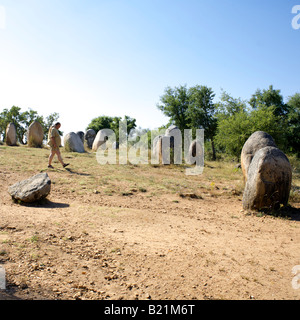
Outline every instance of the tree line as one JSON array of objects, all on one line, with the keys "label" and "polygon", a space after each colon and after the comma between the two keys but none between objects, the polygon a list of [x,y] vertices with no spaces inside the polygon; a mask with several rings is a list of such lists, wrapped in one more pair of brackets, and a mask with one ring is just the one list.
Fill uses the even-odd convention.
[{"label": "tree line", "polygon": [[48,131],[51,125],[56,122],[59,117],[59,113],[52,113],[45,118],[43,116],[39,115],[37,111],[30,109],[26,111],[21,111],[21,107],[14,106],[9,109],[4,109],[0,114],[0,136],[2,136],[2,140],[5,141],[6,135],[6,129],[9,123],[13,123],[15,125],[17,134],[17,140],[22,144],[27,144],[27,132],[29,127],[32,122],[37,121],[42,125],[44,132],[44,138],[46,141],[47,137]]},{"label": "tree line", "polygon": [[211,88],[199,85],[189,88],[186,85],[173,88],[167,87],[164,93],[160,98],[157,108],[170,118],[168,125],[175,124],[183,132],[184,129],[205,129],[206,148],[211,154],[211,159],[216,160],[218,153],[226,154],[234,157],[239,158],[244,144],[250,135],[256,131],[264,131],[272,135],[280,149],[287,153],[300,156],[300,94],[296,93],[285,102],[280,90],[275,90],[271,84],[268,89],[258,89],[251,97],[248,101],[233,97],[223,90],[219,102],[214,103],[215,94]]},{"label": "tree line", "polygon": [[[215,94],[211,87],[197,85],[189,88],[183,85],[172,88],[167,86],[156,107],[169,118],[169,122],[160,128],[165,128],[173,124],[177,126],[183,134],[184,129],[205,129],[206,154],[214,160],[222,153],[239,159],[244,144],[251,134],[256,131],[264,131],[272,135],[280,149],[289,154],[300,156],[300,93],[296,93],[285,102],[280,90],[276,90],[271,84],[268,89],[258,89],[248,101],[233,97],[223,90],[219,102],[214,102]],[[59,117],[59,113],[53,113],[45,118],[32,109],[22,112],[21,108],[14,106],[10,109],[4,109],[0,114],[0,134],[4,142],[7,125],[11,122],[15,124],[17,131],[17,137],[20,143],[26,144],[26,135],[29,125],[35,120],[41,123],[44,129],[44,135],[46,140],[49,128]],[[86,129],[93,129],[97,132],[102,129],[112,129],[115,133],[118,142],[119,123],[126,120],[128,135],[132,129],[136,129],[136,119],[126,116],[122,119],[121,117],[111,117],[103,115],[93,119]],[[149,136],[150,130],[138,128],[138,131]]]}]

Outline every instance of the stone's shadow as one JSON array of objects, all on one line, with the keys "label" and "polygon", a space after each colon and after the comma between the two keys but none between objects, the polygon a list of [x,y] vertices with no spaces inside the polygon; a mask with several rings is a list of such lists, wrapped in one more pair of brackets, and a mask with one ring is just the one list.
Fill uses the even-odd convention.
[{"label": "stone's shadow", "polygon": [[296,221],[300,221],[300,209],[298,208],[293,207],[289,207],[287,211],[288,215],[291,219],[291,220]]},{"label": "stone's shadow", "polygon": [[70,205],[65,203],[61,203],[53,202],[47,199],[43,199],[34,203],[21,203],[21,205],[28,207],[46,208],[55,209],[63,208],[67,208],[71,206]]},{"label": "stone's shadow", "polygon": [[22,299],[15,296],[13,295],[15,294],[10,293],[6,292],[8,291],[0,290],[0,301],[5,301],[18,300],[22,300]]},{"label": "stone's shadow", "polygon": [[296,208],[289,205],[287,206],[277,210],[266,212],[264,213],[275,217],[284,218],[293,221],[300,221],[300,208]]}]

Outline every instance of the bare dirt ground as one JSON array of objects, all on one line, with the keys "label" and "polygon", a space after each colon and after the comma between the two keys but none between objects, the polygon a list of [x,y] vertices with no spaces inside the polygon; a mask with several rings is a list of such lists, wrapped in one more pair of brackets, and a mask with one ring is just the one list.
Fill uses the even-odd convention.
[{"label": "bare dirt ground", "polygon": [[[44,149],[35,150],[21,147],[11,149],[0,145],[0,263],[6,270],[7,291],[0,291],[0,299],[122,299],[126,300],[141,299],[165,300],[242,299],[300,299],[300,291],[292,288],[292,268],[300,263],[300,203],[293,202],[289,211],[289,218],[250,213],[242,210],[242,174],[231,164],[209,163],[202,176],[192,177],[185,176],[183,167],[123,166],[101,166],[97,164],[94,154],[78,155],[63,153],[64,158],[72,163],[69,170],[63,170],[58,163],[54,163],[56,170],[46,170],[48,150]],[[47,171],[52,181],[51,193],[47,199],[35,205],[21,205],[12,201],[7,191],[8,186],[41,171]]]}]

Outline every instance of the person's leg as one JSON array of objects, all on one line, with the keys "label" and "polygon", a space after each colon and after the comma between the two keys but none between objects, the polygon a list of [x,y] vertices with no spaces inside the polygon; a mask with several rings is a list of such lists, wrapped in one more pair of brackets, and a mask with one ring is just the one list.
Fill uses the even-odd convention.
[{"label": "person's leg", "polygon": [[59,149],[57,149],[56,152],[59,162],[63,165],[64,165],[64,163]]},{"label": "person's leg", "polygon": [[49,167],[51,167],[51,164],[54,157],[55,153],[53,148],[50,149],[50,154],[48,164]]},{"label": "person's leg", "polygon": [[63,160],[59,149],[57,149],[56,152],[59,162],[63,165],[61,166],[65,167],[69,165],[70,164],[65,164]]}]

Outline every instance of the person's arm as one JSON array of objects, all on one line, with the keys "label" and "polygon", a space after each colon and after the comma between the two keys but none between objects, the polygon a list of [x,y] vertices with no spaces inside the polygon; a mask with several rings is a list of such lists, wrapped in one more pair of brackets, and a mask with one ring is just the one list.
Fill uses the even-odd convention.
[{"label": "person's arm", "polygon": [[51,142],[52,140],[53,146],[54,148],[58,148],[57,147],[55,140],[55,137],[51,137]]},{"label": "person's arm", "polygon": [[59,148],[59,146],[57,146],[56,141],[56,137],[57,133],[55,129],[53,128],[52,132],[51,133],[51,138],[52,144],[54,148]]}]

